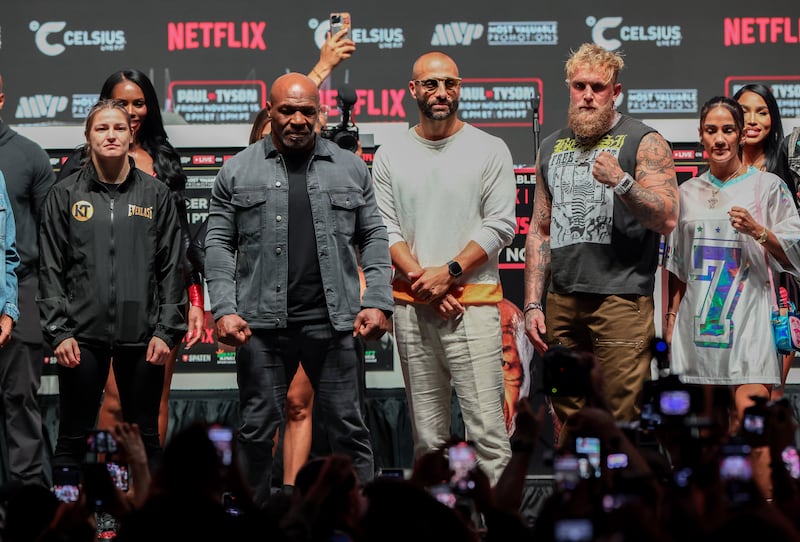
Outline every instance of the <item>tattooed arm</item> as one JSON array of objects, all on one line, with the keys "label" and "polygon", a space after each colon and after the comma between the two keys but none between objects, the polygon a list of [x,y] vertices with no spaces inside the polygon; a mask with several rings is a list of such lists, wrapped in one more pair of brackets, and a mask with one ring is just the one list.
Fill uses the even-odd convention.
[{"label": "tattooed arm", "polygon": [[[547,182],[541,173],[539,160],[537,158],[536,169],[536,179],[534,203],[530,226],[526,239],[526,254],[524,274],[525,304],[526,309],[529,303],[542,303],[544,299],[544,289],[550,274],[551,255],[550,246],[550,234],[552,197],[547,187]],[[543,310],[528,308],[525,312],[525,320],[526,332],[536,350],[541,354],[547,350],[544,335],[546,331],[544,314]]]},{"label": "tattooed arm", "polygon": [[[635,180],[630,190],[619,197],[636,219],[645,227],[664,235],[669,234],[678,222],[679,202],[677,182],[670,145],[657,132],[651,132],[643,138],[637,150]],[[593,170],[593,175],[598,182],[613,187],[621,181],[625,174],[616,158],[608,153],[601,153],[597,158]]]}]

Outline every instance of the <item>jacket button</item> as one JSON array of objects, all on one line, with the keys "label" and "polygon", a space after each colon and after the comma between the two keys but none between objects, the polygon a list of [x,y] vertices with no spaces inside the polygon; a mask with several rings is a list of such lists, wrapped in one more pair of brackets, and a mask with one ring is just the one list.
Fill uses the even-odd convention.
[{"label": "jacket button", "polygon": [[282,220],[282,216],[278,215],[277,217],[276,215],[276,220],[277,222],[281,222]]},{"label": "jacket button", "polygon": [[282,252],[282,251],[281,247],[277,247],[275,251],[276,254],[281,254]]},{"label": "jacket button", "polygon": [[281,186],[281,182],[279,181],[278,180],[275,184],[276,187],[280,187]]},{"label": "jacket button", "polygon": [[276,291],[281,291],[281,285],[279,284],[276,289],[278,290]]}]

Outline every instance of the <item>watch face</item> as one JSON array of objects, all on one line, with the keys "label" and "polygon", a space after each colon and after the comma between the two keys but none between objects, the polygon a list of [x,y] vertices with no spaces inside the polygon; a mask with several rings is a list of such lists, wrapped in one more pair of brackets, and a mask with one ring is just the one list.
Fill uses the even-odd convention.
[{"label": "watch face", "polygon": [[462,269],[459,263],[454,261],[452,261],[448,263],[448,265],[449,273],[454,277],[459,277],[462,273]]}]

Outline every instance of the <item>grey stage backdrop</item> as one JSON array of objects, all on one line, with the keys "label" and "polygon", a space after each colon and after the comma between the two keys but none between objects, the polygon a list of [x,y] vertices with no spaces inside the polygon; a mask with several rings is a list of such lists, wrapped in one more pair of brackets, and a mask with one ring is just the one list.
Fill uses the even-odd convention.
[{"label": "grey stage backdrop", "polygon": [[294,2],[143,0],[122,7],[95,0],[27,0],[4,10],[0,25],[0,69],[5,77],[8,98],[3,117],[9,124],[80,123],[106,75],[122,67],[135,67],[151,75],[171,123],[248,123],[265,101],[269,82],[287,70],[308,71],[317,59],[330,10],[351,11],[358,52],[335,73],[322,99],[333,106],[338,86],[348,82],[360,96],[354,110],[356,122],[416,122],[416,110],[407,90],[411,64],[420,53],[437,48],[454,56],[464,78],[460,115],[506,140],[517,164],[532,163],[531,97],[535,91],[542,98],[541,131],[543,136],[562,125],[568,107],[562,67],[570,49],[588,40],[625,53],[628,65],[622,79],[626,90],[618,108],[646,119],[696,119],[699,105],[711,95],[730,94],[737,84],[758,79],[772,86],[786,117],[800,116],[800,76],[798,72],[800,9],[794,0],[759,2],[732,0],[721,4],[684,0],[660,3],[611,1],[525,2],[505,0],[477,3],[453,2],[443,6],[415,0],[400,2],[353,0],[346,2]]}]

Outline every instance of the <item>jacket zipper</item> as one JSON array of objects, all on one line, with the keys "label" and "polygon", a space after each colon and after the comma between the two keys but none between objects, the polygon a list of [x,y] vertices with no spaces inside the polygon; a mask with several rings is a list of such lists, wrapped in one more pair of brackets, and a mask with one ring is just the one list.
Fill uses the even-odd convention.
[{"label": "jacket zipper", "polygon": [[115,247],[114,224],[114,208],[115,200],[113,195],[111,195],[110,202],[110,296],[109,300],[110,332],[111,343],[110,346],[113,346],[116,341],[116,290]]}]

